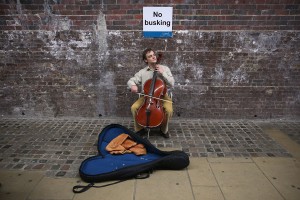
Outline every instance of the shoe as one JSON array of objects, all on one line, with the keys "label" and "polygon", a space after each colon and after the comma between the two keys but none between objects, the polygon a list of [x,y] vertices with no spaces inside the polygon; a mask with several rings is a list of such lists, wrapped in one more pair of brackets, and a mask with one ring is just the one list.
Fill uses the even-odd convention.
[{"label": "shoe", "polygon": [[163,133],[161,130],[160,133],[163,137],[167,139],[168,138],[170,138],[170,136],[168,132],[167,133]]}]

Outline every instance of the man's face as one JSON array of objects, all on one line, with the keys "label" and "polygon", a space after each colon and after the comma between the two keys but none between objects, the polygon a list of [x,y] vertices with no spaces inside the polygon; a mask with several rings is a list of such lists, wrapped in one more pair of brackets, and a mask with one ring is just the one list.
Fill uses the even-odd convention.
[{"label": "man's face", "polygon": [[152,64],[157,62],[157,59],[155,53],[153,51],[149,51],[146,55],[146,59],[145,62],[149,64]]}]

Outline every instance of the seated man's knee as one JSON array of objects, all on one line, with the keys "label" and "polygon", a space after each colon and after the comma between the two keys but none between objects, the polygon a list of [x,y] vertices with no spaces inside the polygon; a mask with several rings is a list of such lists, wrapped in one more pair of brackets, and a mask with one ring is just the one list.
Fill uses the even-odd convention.
[{"label": "seated man's knee", "polygon": [[138,107],[133,104],[131,107],[131,112],[134,113],[136,112],[138,108],[136,108]]},{"label": "seated man's knee", "polygon": [[166,107],[165,109],[166,115],[172,116],[173,112],[173,108],[171,107]]}]

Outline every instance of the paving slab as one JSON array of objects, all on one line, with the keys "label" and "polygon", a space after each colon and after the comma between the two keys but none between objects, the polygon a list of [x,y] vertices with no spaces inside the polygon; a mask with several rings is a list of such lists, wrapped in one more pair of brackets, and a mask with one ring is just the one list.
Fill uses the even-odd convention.
[{"label": "paving slab", "polygon": [[215,178],[207,158],[190,158],[190,164],[188,167],[188,172],[191,182],[192,185],[195,186],[202,186],[213,187],[218,186],[218,184]]},{"label": "paving slab", "polygon": [[192,188],[195,200],[203,200],[201,199],[210,200],[224,200],[223,194],[222,193],[214,176],[214,175],[207,158],[190,158],[190,164],[188,167],[188,172],[192,186]]},{"label": "paving slab", "polygon": [[274,186],[285,198],[285,200],[299,200],[300,198],[300,168],[299,161],[295,159],[291,158],[253,158],[254,161],[260,169]]},{"label": "paving slab", "polygon": [[[72,200],[100,200],[98,199],[105,200],[133,200],[134,196],[136,180],[132,179],[133,180],[129,180],[117,184],[105,187],[97,188],[91,188],[85,192],[83,193],[75,194],[74,199]],[[94,186],[99,186],[115,182],[113,181],[109,181],[109,182],[98,183]],[[82,183],[80,184],[84,185],[86,184]]]},{"label": "paving slab", "polygon": [[61,178],[43,177],[41,181],[39,183],[30,194],[28,198],[28,200],[47,200],[45,199],[52,200],[72,200],[74,196],[74,194],[72,190],[73,186],[76,185],[78,180],[74,178]]},{"label": "paving slab", "polygon": [[236,200],[254,200],[264,200],[268,199],[277,200],[282,200],[284,199],[281,195],[271,183],[258,168],[255,163],[251,163],[225,162],[214,162],[210,164],[212,169],[221,190],[225,198],[225,199]]},{"label": "paving slab", "polygon": [[3,200],[26,200],[30,193],[40,181],[43,178],[44,174],[43,172],[39,172],[37,171],[33,172],[29,171],[18,171],[16,170],[12,171],[4,170],[0,170],[0,199]]},{"label": "paving slab", "polygon": [[155,200],[159,199],[168,200],[192,200],[194,199],[191,186],[188,175],[187,170],[172,171],[166,170],[153,171],[155,172],[147,179],[137,180],[135,195],[135,199],[140,200]]},{"label": "paving slab", "polygon": [[223,194],[218,186],[193,186],[193,190],[195,198],[195,200],[224,200]]}]

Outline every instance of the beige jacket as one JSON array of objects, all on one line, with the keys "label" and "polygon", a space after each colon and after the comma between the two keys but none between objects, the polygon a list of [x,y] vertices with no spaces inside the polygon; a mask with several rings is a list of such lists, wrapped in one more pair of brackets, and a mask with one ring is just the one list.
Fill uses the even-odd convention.
[{"label": "beige jacket", "polygon": [[[144,86],[145,82],[150,79],[152,79],[154,71],[147,66],[148,67],[146,67],[142,69],[133,76],[135,77],[130,78],[128,82],[127,83],[128,89],[130,89],[132,85],[139,85]],[[164,69],[164,72],[157,77],[161,78],[164,81],[167,86],[168,89],[174,87],[175,81],[173,76],[170,70],[167,66],[161,65]],[[142,92],[144,92],[143,90]]]}]

